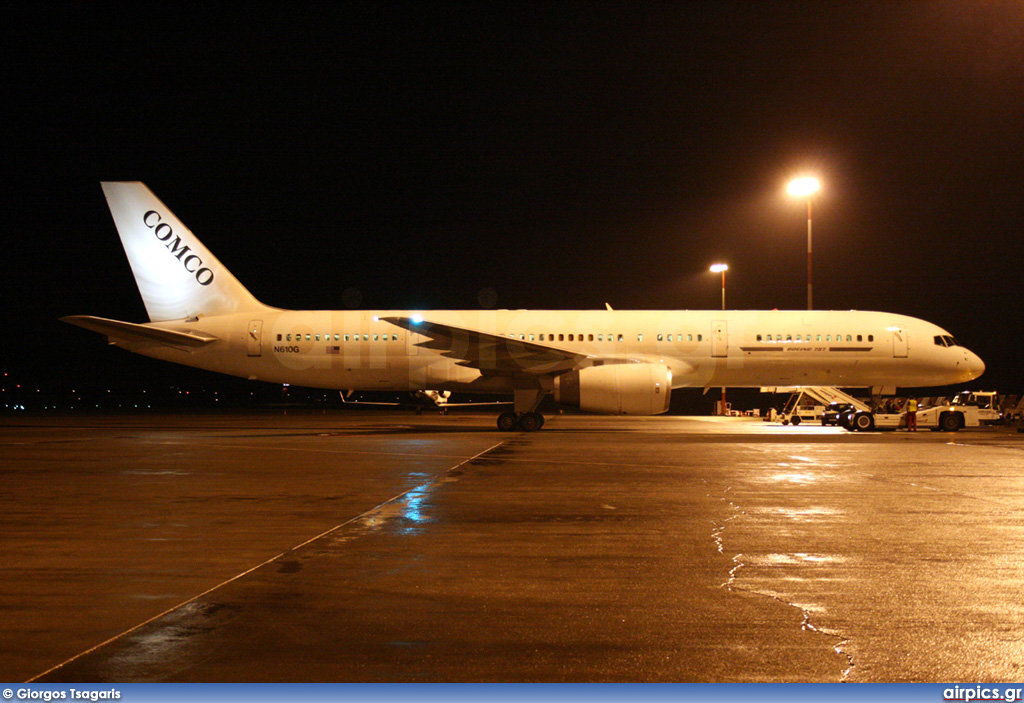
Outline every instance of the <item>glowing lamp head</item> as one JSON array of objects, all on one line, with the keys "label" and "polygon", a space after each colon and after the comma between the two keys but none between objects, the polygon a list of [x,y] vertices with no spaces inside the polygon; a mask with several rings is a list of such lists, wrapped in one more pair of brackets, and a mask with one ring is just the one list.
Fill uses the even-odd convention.
[{"label": "glowing lamp head", "polygon": [[812,195],[820,189],[820,183],[815,177],[802,177],[793,180],[788,184],[787,189],[790,195],[803,197]]},{"label": "glowing lamp head", "polygon": [[421,324],[423,322],[423,318],[422,316],[418,314],[414,314],[411,318],[411,320],[412,324],[417,325]]},{"label": "glowing lamp head", "polygon": [[728,270],[728,265],[723,263],[717,263],[710,266],[710,271],[714,273],[719,273],[724,272]]}]

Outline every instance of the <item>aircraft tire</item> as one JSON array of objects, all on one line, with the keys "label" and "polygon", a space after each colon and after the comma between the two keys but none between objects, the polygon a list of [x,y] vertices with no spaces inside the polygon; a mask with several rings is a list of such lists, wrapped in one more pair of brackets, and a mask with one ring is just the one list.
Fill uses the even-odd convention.
[{"label": "aircraft tire", "polygon": [[853,420],[854,429],[858,431],[870,431],[874,429],[874,420],[871,414],[867,413],[858,413]]},{"label": "aircraft tire", "polygon": [[959,413],[952,412],[948,413],[944,413],[940,418],[940,430],[948,432],[954,432],[959,430],[962,425],[962,417]]},{"label": "aircraft tire", "polygon": [[500,431],[507,432],[513,431],[517,429],[519,425],[519,419],[514,412],[506,412],[501,414],[500,414],[497,420],[497,426]]},{"label": "aircraft tire", "polygon": [[535,412],[529,412],[523,414],[519,419],[519,427],[522,431],[531,432],[537,431],[541,429],[544,423],[544,419],[543,416]]}]

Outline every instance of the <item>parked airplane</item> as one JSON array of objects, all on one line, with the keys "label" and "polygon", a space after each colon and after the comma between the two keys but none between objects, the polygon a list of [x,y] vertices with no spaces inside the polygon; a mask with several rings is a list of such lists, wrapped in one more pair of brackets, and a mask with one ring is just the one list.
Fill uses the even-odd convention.
[{"label": "parked airplane", "polygon": [[498,416],[500,430],[539,430],[545,420],[536,410],[544,396],[551,393],[558,403],[600,413],[652,415],[667,411],[672,388],[799,386],[873,387],[876,392],[894,392],[896,386],[918,387],[968,382],[984,373],[984,363],[941,328],[920,319],[883,312],[843,311],[626,311],[487,310],[471,311],[287,311],[259,303],[174,214],[141,182],[107,182],[102,186],[151,322],[139,324],[88,316],[69,316],[61,320],[104,334],[112,344],[146,356],[256,380],[340,390],[464,391],[514,395],[514,410]]}]

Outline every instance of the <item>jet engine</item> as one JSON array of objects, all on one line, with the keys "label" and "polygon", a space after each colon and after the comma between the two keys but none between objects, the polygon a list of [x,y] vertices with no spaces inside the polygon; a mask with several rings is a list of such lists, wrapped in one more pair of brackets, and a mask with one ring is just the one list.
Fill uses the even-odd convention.
[{"label": "jet engine", "polygon": [[609,414],[652,415],[666,412],[669,406],[672,376],[671,370],[665,364],[639,363],[614,363],[583,368],[563,374],[554,379],[554,398],[558,403],[597,413]]}]

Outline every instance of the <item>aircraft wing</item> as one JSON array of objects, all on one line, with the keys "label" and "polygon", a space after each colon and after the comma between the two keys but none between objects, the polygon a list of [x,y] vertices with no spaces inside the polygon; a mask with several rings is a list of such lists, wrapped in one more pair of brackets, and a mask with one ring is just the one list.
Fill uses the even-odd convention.
[{"label": "aircraft wing", "polygon": [[112,343],[116,340],[164,345],[178,347],[194,348],[203,346],[217,340],[218,338],[206,335],[185,333],[156,327],[91,316],[65,316],[59,320],[108,336]]},{"label": "aircraft wing", "polygon": [[427,338],[416,346],[438,351],[444,356],[458,360],[459,365],[478,369],[486,373],[540,375],[573,369],[588,356],[576,352],[527,341],[446,324],[404,317],[384,317],[380,319]]}]

